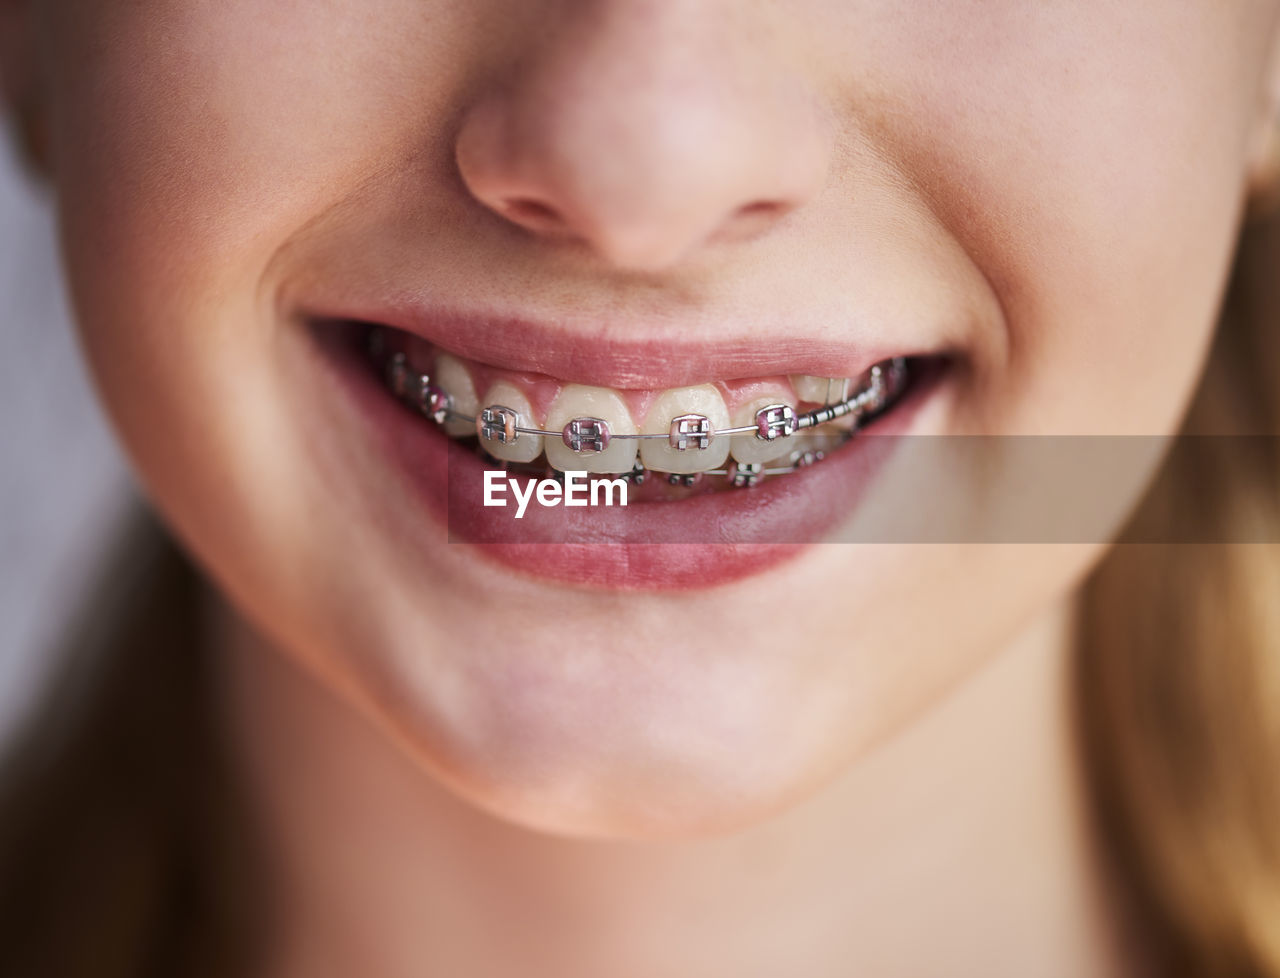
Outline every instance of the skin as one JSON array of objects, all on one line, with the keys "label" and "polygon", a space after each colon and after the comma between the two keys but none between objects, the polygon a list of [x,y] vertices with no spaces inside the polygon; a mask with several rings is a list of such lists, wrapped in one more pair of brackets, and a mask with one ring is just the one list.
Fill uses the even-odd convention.
[{"label": "skin", "polygon": [[[1117,961],[1090,910],[1097,898],[1062,704],[1071,595],[1105,548],[1103,533],[1073,545],[834,545],[729,587],[691,594],[615,595],[527,580],[448,544],[340,410],[317,399],[306,333],[290,315],[323,281],[411,281],[450,300],[477,296],[591,334],[608,308],[631,336],[770,337],[799,322],[807,334],[950,350],[956,366],[914,429],[930,434],[1167,433],[1175,431],[1203,363],[1245,196],[1267,153],[1278,3],[1048,1],[1039,3],[731,2],[247,2],[3,0],[5,87],[46,124],[67,271],[87,356],[104,402],[149,494],[225,595],[229,711],[280,854],[280,893],[290,910],[278,970],[322,974],[314,960],[375,961],[388,976],[441,962],[570,975],[624,955],[636,974],[755,974],[804,952],[823,975],[857,954],[877,974],[926,973],[935,953],[961,974],[1057,959],[1066,974],[1103,973]],[[1026,906],[1022,938],[996,928],[964,940],[975,877],[994,909]],[[627,913],[603,918],[599,952],[575,939],[586,893],[627,897]],[[546,939],[518,962],[498,959],[484,929],[517,924]],[[409,904],[476,916],[416,942]],[[458,857],[439,840],[498,839],[509,860]],[[835,902],[848,918],[788,930],[791,911]],[[469,879],[481,895],[460,909],[426,891]],[[1013,831],[1043,865],[1027,879],[1002,841]],[[376,839],[365,867],[335,857],[352,838]],[[968,474],[950,496],[1007,498]],[[920,780],[941,779],[923,819],[910,801]],[[1119,510],[1138,498],[1147,463],[1124,486]],[[491,896],[515,885],[534,896],[517,908]],[[794,875],[751,873],[771,851]],[[332,813],[357,782],[368,805]],[[875,812],[913,831],[877,833]],[[906,493],[920,507],[934,498],[917,484]],[[912,876],[913,851],[937,872]],[[885,886],[865,893],[858,866]]]}]

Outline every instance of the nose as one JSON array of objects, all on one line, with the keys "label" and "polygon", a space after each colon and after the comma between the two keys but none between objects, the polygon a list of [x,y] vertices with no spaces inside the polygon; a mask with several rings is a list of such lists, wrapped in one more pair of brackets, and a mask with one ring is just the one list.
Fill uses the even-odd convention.
[{"label": "nose", "polygon": [[523,54],[514,68],[468,106],[456,139],[456,159],[463,181],[476,200],[512,224],[544,239],[578,241],[617,268],[647,272],[667,268],[714,244],[757,238],[817,193],[826,180],[833,138],[817,92],[781,52],[772,51],[758,23],[751,30],[725,31],[725,20],[711,17],[721,5],[699,0],[601,0],[589,5],[555,5],[575,9],[571,19],[540,35],[550,40]]}]

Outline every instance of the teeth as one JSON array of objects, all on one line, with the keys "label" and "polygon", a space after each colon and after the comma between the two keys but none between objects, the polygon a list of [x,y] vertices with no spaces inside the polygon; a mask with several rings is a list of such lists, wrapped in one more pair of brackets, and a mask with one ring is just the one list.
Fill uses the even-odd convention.
[{"label": "teeth", "polygon": [[[452,400],[452,409],[459,414],[471,417],[478,415],[479,404],[474,385],[468,370],[461,362],[451,355],[442,353],[436,357],[433,382],[449,394]],[[461,437],[475,433],[474,423],[461,420],[455,417],[444,421],[443,430],[452,437]]]},{"label": "teeth", "polygon": [[[543,429],[550,431],[562,430],[576,419],[598,419],[607,425],[610,436],[638,432],[624,399],[611,389],[570,384],[562,388],[550,407]],[[549,464],[560,471],[579,470],[598,473],[627,473],[633,469],[637,455],[638,440],[610,438],[606,447],[600,452],[576,452],[559,439],[547,435],[544,439],[544,449]],[[583,430],[591,428],[588,421]]]},{"label": "teeth", "polygon": [[[665,439],[640,439],[640,458],[645,468],[655,471],[685,474],[720,468],[728,457],[730,437],[711,438],[706,448],[695,447],[700,444],[698,435],[700,419],[706,419],[710,430],[729,428],[729,412],[720,393],[714,386],[708,384],[664,391],[652,404],[643,429],[644,433],[668,435]],[[673,420],[693,415],[684,425],[686,449],[673,448],[670,438]]]},{"label": "teeth", "polygon": [[[650,469],[675,486],[692,487],[704,472],[716,471],[732,485],[754,485],[772,471],[789,471],[818,462],[845,443],[864,420],[898,397],[910,375],[903,359],[877,363],[856,380],[790,374],[788,383],[756,386],[765,392],[729,411],[718,387],[708,384],[661,391],[649,406],[641,439],[624,397],[613,389],[573,384],[563,385],[540,424],[528,396],[511,380],[495,380],[479,400],[469,367],[453,355],[439,352],[430,371],[424,371],[426,350],[388,352],[386,338],[379,329],[370,334],[368,351],[388,388],[403,401],[440,424],[452,438],[474,436],[494,464],[529,465],[545,454],[548,475],[559,476],[570,469],[626,477],[638,485]],[[837,409],[812,405],[837,405],[857,392],[857,398],[838,410],[847,412],[833,419]],[[749,430],[730,436],[713,432],[740,427]],[[515,431],[517,427],[545,429],[546,435]],[[801,419],[798,403],[804,404],[808,416]]]},{"label": "teeth", "polygon": [[[730,453],[738,463],[760,463],[772,461],[789,455],[802,445],[797,435],[783,436],[770,440],[761,439],[753,432],[731,436]],[[757,412],[773,405],[786,404],[788,400],[781,390],[772,395],[762,395],[739,406],[734,412],[732,418],[732,428],[747,425],[755,426]]]},{"label": "teeth", "polygon": [[[543,452],[543,437],[526,432],[516,433],[513,440],[503,443],[497,440],[480,436],[481,447],[489,454],[496,458],[512,462],[531,462]],[[516,412],[518,419],[515,423],[523,427],[541,427],[536,421],[532,407],[527,397],[512,383],[505,381],[495,381],[488,390],[482,402],[486,406],[503,406]]]},{"label": "teeth", "polygon": [[810,375],[789,375],[797,400],[804,402],[823,404],[837,403],[845,398],[850,384],[847,379],[821,377]]},{"label": "teeth", "polygon": [[406,396],[411,371],[407,357],[403,352],[396,352],[388,359],[385,369],[385,378],[387,385],[395,396],[401,398]]}]

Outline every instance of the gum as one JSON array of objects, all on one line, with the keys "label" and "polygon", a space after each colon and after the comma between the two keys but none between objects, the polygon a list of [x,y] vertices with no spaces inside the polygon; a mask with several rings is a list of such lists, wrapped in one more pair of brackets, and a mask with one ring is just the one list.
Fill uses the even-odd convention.
[{"label": "gum", "polygon": [[[561,388],[569,383],[543,374],[514,371],[455,356],[467,368],[481,400],[493,383],[502,380],[512,383],[523,391],[529,400],[540,427]],[[785,374],[763,377],[713,380],[707,381],[719,390],[731,415],[738,406],[759,396],[774,397],[799,409],[817,404],[799,401],[789,378]],[[391,333],[388,338],[388,349],[402,351],[416,371],[431,374],[439,348],[415,336]],[[626,403],[637,425],[642,424],[655,400],[662,394],[663,390],[619,389],[618,393]]]}]

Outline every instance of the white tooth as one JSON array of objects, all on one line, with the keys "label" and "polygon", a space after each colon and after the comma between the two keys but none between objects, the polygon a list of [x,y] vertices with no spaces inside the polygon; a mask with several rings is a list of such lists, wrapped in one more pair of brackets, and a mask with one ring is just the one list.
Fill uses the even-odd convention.
[{"label": "white tooth", "polygon": [[[740,462],[769,462],[788,455],[802,445],[799,433],[786,437],[779,437],[770,441],[761,439],[753,432],[732,435],[730,451],[734,459]],[[781,390],[773,395],[763,395],[741,405],[732,413],[732,427],[755,425],[757,412],[762,408],[773,405],[788,403],[788,399]]]},{"label": "white tooth", "polygon": [[[608,424],[612,436],[638,433],[624,399],[612,389],[569,384],[561,389],[550,408],[543,428],[549,431],[560,431],[572,419],[586,417],[599,418]],[[548,462],[553,468],[563,471],[575,470],[602,473],[627,473],[633,468],[637,453],[637,439],[612,439],[604,451],[597,453],[578,453],[566,446],[561,438],[545,436],[544,449]]]},{"label": "white tooth", "polygon": [[[507,381],[499,380],[492,384],[481,402],[481,407],[499,405],[507,407],[518,413],[517,424],[524,427],[541,427],[537,423],[529,400],[515,385]],[[543,449],[543,436],[522,432],[512,441],[504,444],[495,440],[480,438],[481,447],[493,457],[514,462],[530,462],[539,456]]]},{"label": "white tooth", "polygon": [[[713,385],[706,385],[665,390],[652,404],[642,430],[646,433],[669,435],[672,418],[687,414],[700,415],[708,419],[713,431],[729,427],[729,412],[720,393]],[[656,471],[686,474],[720,468],[728,457],[731,439],[725,435],[712,439],[706,449],[690,448],[682,451],[672,447],[666,439],[641,439],[639,445],[640,458],[646,468]]]},{"label": "white tooth", "polygon": [[832,378],[809,375],[790,375],[789,377],[798,401],[826,404],[836,403],[844,399],[847,382],[844,378]]},{"label": "white tooth", "polygon": [[[448,354],[441,353],[436,357],[433,381],[451,396],[453,410],[468,417],[473,417],[478,413],[479,404],[474,385],[468,370],[458,359]],[[475,433],[474,422],[469,422],[450,417],[442,426],[446,433],[454,437],[460,437]]]},{"label": "white tooth", "polygon": [[806,375],[788,375],[797,399],[802,402],[825,403],[828,387],[828,378]]}]

